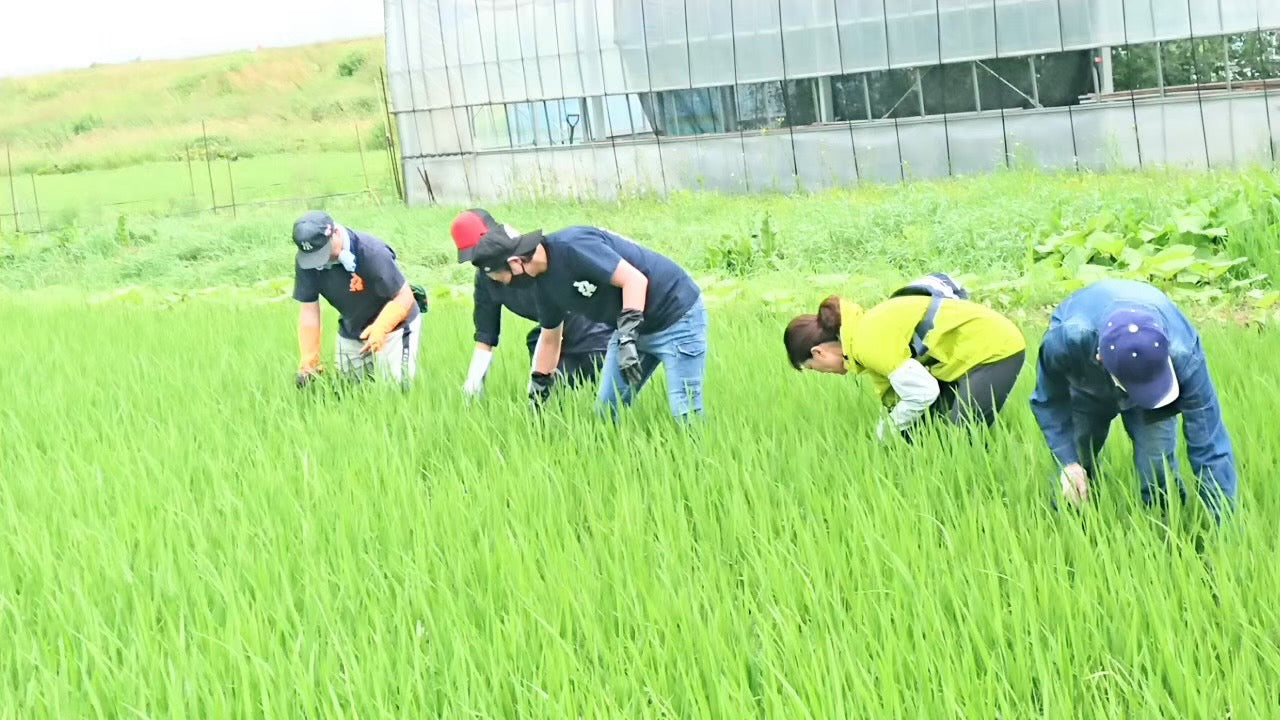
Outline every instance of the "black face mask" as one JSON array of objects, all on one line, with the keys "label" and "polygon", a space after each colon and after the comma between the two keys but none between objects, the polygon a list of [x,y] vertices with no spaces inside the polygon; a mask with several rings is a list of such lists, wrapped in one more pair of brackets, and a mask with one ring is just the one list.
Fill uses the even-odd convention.
[{"label": "black face mask", "polygon": [[518,275],[513,274],[507,285],[514,289],[526,289],[532,287],[536,279],[525,273]]}]

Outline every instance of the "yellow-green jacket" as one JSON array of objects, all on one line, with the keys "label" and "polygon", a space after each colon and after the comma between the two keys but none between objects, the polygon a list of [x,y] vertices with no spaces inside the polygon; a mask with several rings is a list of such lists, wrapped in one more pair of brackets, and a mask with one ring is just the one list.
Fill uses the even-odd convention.
[{"label": "yellow-green jacket", "polygon": [[[917,358],[939,382],[953,382],[977,366],[1000,361],[1026,349],[1025,339],[1017,326],[998,312],[975,302],[950,298],[942,300],[932,330],[923,338],[929,350],[926,358]],[[840,334],[848,373],[867,373],[886,407],[897,401],[888,377],[911,358],[910,343],[915,329],[927,310],[931,300],[929,296],[903,296],[889,299],[865,311],[855,305],[843,303]]]}]

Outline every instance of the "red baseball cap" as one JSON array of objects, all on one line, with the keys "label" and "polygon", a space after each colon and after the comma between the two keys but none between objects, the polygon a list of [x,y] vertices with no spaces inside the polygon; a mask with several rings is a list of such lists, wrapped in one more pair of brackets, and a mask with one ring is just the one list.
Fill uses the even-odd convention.
[{"label": "red baseball cap", "polygon": [[492,230],[502,231],[502,227],[485,209],[475,208],[460,212],[451,223],[451,234],[458,253],[458,260],[459,264],[471,261],[474,256],[476,246],[483,237]]}]

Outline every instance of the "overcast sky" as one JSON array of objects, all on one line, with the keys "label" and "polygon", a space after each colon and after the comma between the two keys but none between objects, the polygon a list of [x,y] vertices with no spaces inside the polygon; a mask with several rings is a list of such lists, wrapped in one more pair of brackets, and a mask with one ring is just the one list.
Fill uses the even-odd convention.
[{"label": "overcast sky", "polygon": [[209,0],[201,3],[190,0],[0,0],[0,76],[22,75],[66,68],[85,67],[94,62],[126,62],[137,58],[152,59],[198,56],[263,46],[290,46],[326,40],[382,35],[383,29],[383,0]]}]

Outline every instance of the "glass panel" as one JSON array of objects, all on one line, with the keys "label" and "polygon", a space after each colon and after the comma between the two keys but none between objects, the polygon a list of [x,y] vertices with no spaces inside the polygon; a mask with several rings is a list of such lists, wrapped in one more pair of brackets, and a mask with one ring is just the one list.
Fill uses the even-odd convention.
[{"label": "glass panel", "polygon": [[947,61],[992,57],[996,54],[995,43],[995,26],[994,3],[990,0],[941,0],[941,26],[942,58]]},{"label": "glass panel", "polygon": [[986,173],[1004,166],[1005,143],[1004,136],[1004,125],[1000,117],[970,117],[950,118],[946,125],[951,159],[950,170],[953,175],[964,175]]},{"label": "glass panel", "polygon": [[853,154],[852,137],[847,127],[841,127],[795,133],[794,141],[799,177],[800,189],[812,189],[853,184],[858,180]]},{"label": "glass panel", "polygon": [[884,68],[888,61],[883,0],[835,0],[840,49],[842,58],[842,71],[847,72]]},{"label": "glass panel", "polygon": [[1093,91],[1093,64],[1089,51],[1073,51],[1034,57],[1038,92],[1041,105],[1045,107],[1051,107],[1077,104],[1079,97]]},{"label": "glass panel", "polygon": [[894,0],[887,3],[890,65],[894,67],[933,64],[938,63],[939,51],[938,20],[933,0]]},{"label": "glass panel", "polygon": [[690,80],[693,86],[731,85],[735,82],[734,59],[735,46],[730,21],[732,11],[731,0],[703,0],[688,3],[687,9],[690,44],[688,49]]},{"label": "glass panel", "polygon": [[738,86],[736,94],[738,130],[755,130],[784,127],[786,123],[785,101],[783,95],[782,82],[769,82]]},{"label": "glass panel", "polygon": [[[923,88],[926,114],[933,115],[948,113],[971,112],[977,110],[973,79],[973,63],[936,66],[927,70],[922,76],[921,80]],[[984,98],[983,109],[990,109]]]},{"label": "glass panel", "polygon": [[922,115],[920,97],[916,89],[917,69],[897,69],[869,73],[865,75],[871,102],[872,119],[898,118],[918,116]]},{"label": "glass panel", "polygon": [[858,156],[858,169],[862,179],[885,183],[895,183],[901,180],[902,172],[897,129],[890,123],[878,123],[852,126],[852,130]]},{"label": "glass panel", "polygon": [[1010,164],[1016,167],[1027,167],[1049,169],[1073,169],[1075,164],[1074,154],[1075,148],[1072,112],[1067,109],[1042,111],[1034,114],[1011,113],[1005,116],[1005,130]]},{"label": "glass panel", "polygon": [[862,74],[839,76],[831,79],[832,91],[833,115],[836,121],[855,121],[871,119],[867,89],[867,77]]}]

